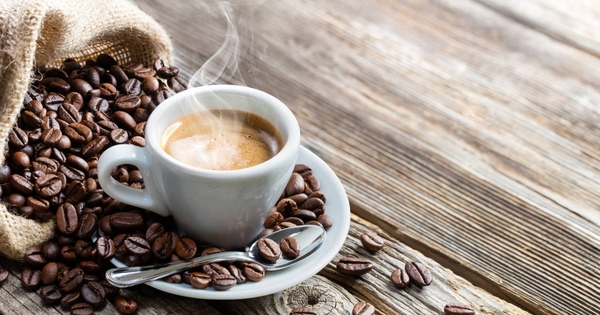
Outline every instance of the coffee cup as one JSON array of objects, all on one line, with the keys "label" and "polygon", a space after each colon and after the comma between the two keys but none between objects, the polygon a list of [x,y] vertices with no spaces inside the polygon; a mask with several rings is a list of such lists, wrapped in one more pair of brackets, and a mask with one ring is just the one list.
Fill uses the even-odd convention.
[{"label": "coffee cup", "polygon": [[[262,225],[270,210],[276,203],[291,176],[298,155],[300,144],[300,133],[297,120],[287,106],[271,95],[249,87],[230,85],[212,85],[189,89],[167,99],[156,108],[150,116],[145,127],[145,147],[130,145],[116,145],[105,151],[98,160],[98,176],[100,184],[108,195],[121,202],[148,210],[163,216],[172,216],[179,229],[192,238],[200,242],[228,249],[239,248],[251,243],[262,229]],[[217,170],[194,166],[165,152],[165,138],[175,123],[198,114],[223,110],[229,112],[245,112],[259,117],[272,124],[280,136],[281,148],[265,161],[252,166],[235,169]],[[144,189],[135,189],[122,184],[111,177],[111,172],[115,167],[126,164],[134,165],[143,173]],[[216,157],[225,160],[232,158],[225,155]],[[182,154],[184,158],[191,154]],[[204,154],[200,151],[194,154]]]}]

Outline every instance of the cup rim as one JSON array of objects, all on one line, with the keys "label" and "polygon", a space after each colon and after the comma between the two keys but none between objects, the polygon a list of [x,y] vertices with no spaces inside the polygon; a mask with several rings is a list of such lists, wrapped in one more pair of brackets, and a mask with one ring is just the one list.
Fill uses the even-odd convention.
[{"label": "cup rim", "polygon": [[[153,111],[148,120],[145,127],[146,141],[146,149],[150,149],[155,156],[191,174],[212,178],[224,178],[253,176],[257,173],[262,173],[271,170],[279,164],[284,163],[288,160],[289,156],[297,152],[300,145],[300,130],[297,120],[291,111],[283,102],[271,95],[263,91],[245,86],[235,85],[210,85],[206,86],[194,87],[176,94],[165,100]],[[159,144],[159,138],[164,131],[163,129],[158,137],[153,135],[159,131],[148,133],[149,129],[156,125],[163,112],[167,111],[171,106],[175,106],[180,101],[191,96],[205,93],[214,93],[219,95],[230,94],[244,96],[260,101],[273,107],[286,122],[285,125],[288,130],[289,136],[283,147],[278,153],[268,160],[259,164],[245,168],[233,170],[214,170],[195,167],[184,163],[171,156],[164,151]]]}]

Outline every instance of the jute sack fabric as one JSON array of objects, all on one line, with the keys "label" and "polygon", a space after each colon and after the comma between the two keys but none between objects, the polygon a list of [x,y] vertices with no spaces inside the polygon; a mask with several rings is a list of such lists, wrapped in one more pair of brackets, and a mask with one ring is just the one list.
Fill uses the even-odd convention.
[{"label": "jute sack fabric", "polygon": [[[131,61],[138,61],[149,65],[158,57],[171,62],[171,43],[167,34],[159,24],[129,1],[120,0],[1,0],[0,5],[0,151],[0,165],[4,165],[7,151],[7,139],[10,128],[15,124],[23,104],[23,99],[32,78],[32,68],[34,64],[60,65],[60,61],[66,58],[74,58],[81,62],[94,57],[101,53],[108,53],[121,64]],[[0,253],[12,259],[22,259],[27,248],[45,242],[53,236],[55,229],[54,221],[38,222],[15,215],[9,212],[5,204],[0,203]]]}]

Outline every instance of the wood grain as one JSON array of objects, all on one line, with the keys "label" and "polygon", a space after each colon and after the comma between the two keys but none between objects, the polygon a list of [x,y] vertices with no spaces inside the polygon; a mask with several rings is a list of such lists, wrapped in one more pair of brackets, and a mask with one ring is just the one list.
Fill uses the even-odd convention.
[{"label": "wood grain", "polygon": [[[266,1],[254,15],[253,46],[242,55],[239,74],[228,81],[257,87],[281,98],[297,114],[303,133],[303,143],[329,163],[344,182],[355,212],[381,226],[394,237],[437,259],[449,268],[502,297],[513,300],[536,314],[595,314],[600,306],[600,197],[600,169],[599,104],[600,61],[586,51],[561,43],[482,4],[470,1],[403,0],[335,1]],[[168,4],[152,1],[139,5],[159,20],[173,37],[178,62],[191,69],[198,66],[218,49],[225,25],[211,2]],[[561,29],[587,29],[595,23],[587,14],[580,20],[569,19],[576,26],[562,25]],[[552,28],[557,21],[548,15],[535,18],[538,24]],[[505,5],[518,12],[521,1]],[[583,35],[576,40],[588,42]]]}]

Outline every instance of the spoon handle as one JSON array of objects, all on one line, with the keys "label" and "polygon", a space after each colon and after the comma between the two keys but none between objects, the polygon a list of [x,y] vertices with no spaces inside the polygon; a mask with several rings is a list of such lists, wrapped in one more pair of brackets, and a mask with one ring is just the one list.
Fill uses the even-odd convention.
[{"label": "spoon handle", "polygon": [[206,264],[223,261],[239,261],[256,262],[245,252],[222,252],[194,258],[189,260],[174,262],[158,265],[153,265],[133,267],[128,267],[114,268],[107,271],[105,275],[108,282],[114,286],[120,288],[125,288],[145,283],[149,281],[155,280],[196,267]]}]

